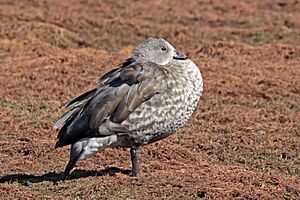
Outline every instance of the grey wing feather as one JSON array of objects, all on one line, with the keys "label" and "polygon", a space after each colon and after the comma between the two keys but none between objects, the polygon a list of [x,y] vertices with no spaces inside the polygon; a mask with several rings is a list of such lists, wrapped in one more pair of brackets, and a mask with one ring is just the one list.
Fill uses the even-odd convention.
[{"label": "grey wing feather", "polygon": [[54,130],[58,130],[62,128],[66,123],[67,120],[71,118],[72,114],[73,116],[75,112],[76,114],[80,108],[79,106],[73,108],[67,112],[54,124],[53,129]]},{"label": "grey wing feather", "polygon": [[66,108],[70,106],[77,106],[78,104],[79,102],[79,104],[84,103],[81,101],[88,99],[92,96],[93,96],[96,91],[96,87],[95,89],[93,89],[76,97],[70,100],[65,104],[66,106]]},{"label": "grey wing feather", "polygon": [[61,128],[58,138],[57,145],[58,147],[74,143],[80,139],[86,137],[99,137],[119,132],[126,132],[127,128],[121,124],[133,111],[145,101],[149,100],[154,95],[158,93],[161,89],[163,84],[162,83],[165,73],[161,67],[151,62],[147,62],[143,63],[134,63],[111,71],[98,80],[97,86],[97,90],[93,93],[81,96],[71,101],[76,107],[67,112],[55,125],[56,128]]},{"label": "grey wing feather", "polygon": [[58,130],[62,128],[66,123],[69,120],[77,114],[80,110],[83,104],[84,104],[93,96],[96,91],[96,89],[93,89],[76,97],[70,100],[66,103],[66,107],[71,107],[71,109],[64,114],[54,125],[53,128],[53,130]]}]

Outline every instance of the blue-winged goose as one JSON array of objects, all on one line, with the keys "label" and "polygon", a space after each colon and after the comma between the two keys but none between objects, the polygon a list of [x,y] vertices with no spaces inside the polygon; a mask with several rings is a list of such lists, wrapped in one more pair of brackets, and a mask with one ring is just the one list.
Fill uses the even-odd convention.
[{"label": "blue-winged goose", "polygon": [[172,45],[163,39],[151,38],[137,46],[134,51],[132,57],[119,67],[110,71],[99,79],[95,88],[67,102],[67,106],[69,109],[54,125],[54,129],[59,131],[56,148],[71,145],[70,158],[65,170],[65,178],[67,177],[77,161],[85,158],[108,147],[126,147],[130,148],[133,176],[140,176],[139,163],[138,165],[139,151],[141,147],[164,138],[173,133],[186,122],[193,112],[200,98],[203,88],[203,84],[201,74],[197,66],[189,59],[185,55],[178,53]]}]

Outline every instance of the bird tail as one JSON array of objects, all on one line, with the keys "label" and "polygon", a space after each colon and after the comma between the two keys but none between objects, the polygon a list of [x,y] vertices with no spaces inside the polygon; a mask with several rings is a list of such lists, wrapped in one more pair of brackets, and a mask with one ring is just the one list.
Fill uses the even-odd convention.
[{"label": "bird tail", "polygon": [[[87,157],[91,156],[97,152],[102,150],[116,142],[117,142],[117,136],[115,135],[111,135],[109,136],[104,137],[84,138],[82,139],[73,144],[72,143],[70,154],[70,159],[65,169],[64,174],[64,179],[66,179],[78,161]],[[59,141],[58,139],[57,145],[59,145]]]},{"label": "bird tail", "polygon": [[72,99],[66,103],[66,108],[70,107],[70,109],[58,119],[58,121],[54,124],[53,129],[55,130],[59,130],[59,132],[57,138],[58,139],[56,143],[55,148],[61,147],[65,145],[64,138],[65,133],[67,132],[69,127],[76,118],[80,114],[82,109],[91,98],[92,98],[96,91],[96,89],[93,89]]}]

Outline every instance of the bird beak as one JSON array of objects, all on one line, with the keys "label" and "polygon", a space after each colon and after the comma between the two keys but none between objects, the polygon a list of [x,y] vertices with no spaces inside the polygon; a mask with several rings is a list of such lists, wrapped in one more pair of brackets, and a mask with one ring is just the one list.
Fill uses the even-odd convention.
[{"label": "bird beak", "polygon": [[175,59],[180,60],[185,60],[187,58],[184,54],[177,52],[174,53],[176,54],[172,57]]}]

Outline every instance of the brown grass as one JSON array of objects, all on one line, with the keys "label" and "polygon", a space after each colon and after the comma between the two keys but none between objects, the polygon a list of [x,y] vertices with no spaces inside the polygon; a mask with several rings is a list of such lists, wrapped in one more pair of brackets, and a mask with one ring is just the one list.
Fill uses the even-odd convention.
[{"label": "brown grass", "polygon": [[[162,0],[152,1],[57,1],[42,1],[35,0],[21,2],[1,1],[0,6],[0,162],[0,199],[64,199],[200,199],[298,199],[300,195],[300,57],[300,1],[239,1],[203,0],[182,2]],[[141,158],[142,178],[136,179],[128,176],[130,165],[129,153],[127,149],[108,149],[84,161],[80,161],[70,180],[64,182],[60,181],[62,173],[68,159],[68,148],[53,150],[56,134],[50,129],[63,110],[58,107],[68,99],[93,87],[97,78],[129,57],[133,46],[151,36],[164,37],[180,50],[188,54],[200,68],[204,78],[205,88],[203,97],[194,115],[185,127],[167,139],[143,148]]]}]

